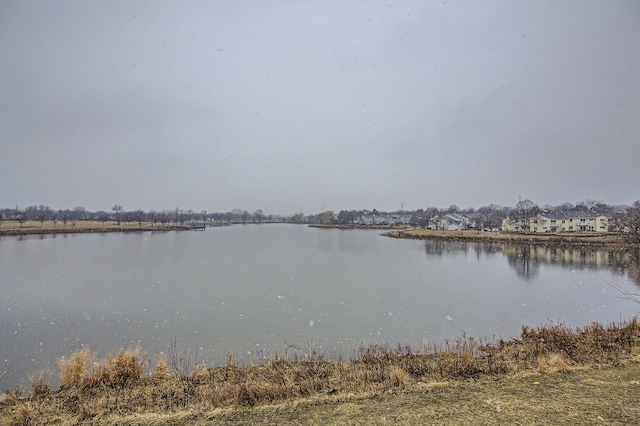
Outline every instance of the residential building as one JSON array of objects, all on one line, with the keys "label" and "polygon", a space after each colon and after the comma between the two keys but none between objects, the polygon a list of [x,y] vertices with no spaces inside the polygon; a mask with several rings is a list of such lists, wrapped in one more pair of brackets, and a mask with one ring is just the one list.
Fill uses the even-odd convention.
[{"label": "residential building", "polygon": [[360,218],[356,219],[356,223],[360,225],[367,226],[379,226],[408,225],[411,220],[411,215],[406,213],[380,213],[376,214],[363,214]]},{"label": "residential building", "polygon": [[435,215],[429,222],[428,226],[430,229],[443,230],[464,230],[475,227],[475,223],[469,215],[456,213],[448,213],[450,214]]},{"label": "residential building", "polygon": [[507,218],[503,220],[502,230],[508,232],[552,233],[604,233],[609,232],[610,220],[608,216],[596,213],[590,214],[579,212],[547,212],[536,215],[528,220]]}]

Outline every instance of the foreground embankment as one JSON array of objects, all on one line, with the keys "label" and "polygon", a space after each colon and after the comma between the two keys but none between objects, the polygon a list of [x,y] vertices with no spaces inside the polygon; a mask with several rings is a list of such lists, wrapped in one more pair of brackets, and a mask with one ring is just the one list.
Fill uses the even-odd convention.
[{"label": "foreground embankment", "polygon": [[560,324],[551,324],[533,329],[523,326],[521,338],[487,344],[465,336],[442,347],[426,348],[420,354],[407,347],[392,348],[379,346],[364,348],[349,362],[327,362],[314,351],[281,357],[277,354],[270,360],[247,366],[236,365],[231,354],[226,366],[209,368],[198,364],[189,371],[178,351],[170,351],[168,360],[159,358],[150,374],[142,373],[149,363],[139,350],[120,351],[100,361],[86,348],[59,360],[61,389],[56,391],[42,378],[34,381],[30,393],[23,397],[18,391],[4,394],[0,407],[0,423],[5,424],[93,424],[116,425],[161,424],[184,425],[213,424],[360,424],[391,423],[417,424],[629,424],[637,421],[640,411],[640,324],[635,318],[630,321],[606,326],[597,324],[574,330]]},{"label": "foreground embankment", "polygon": [[390,231],[385,235],[395,238],[418,239],[436,239],[460,241],[487,242],[516,243],[525,243],[546,245],[553,246],[576,245],[600,247],[619,246],[627,246],[634,245],[625,241],[623,237],[619,235],[609,234],[604,235],[590,234],[523,234],[500,232],[490,232],[470,230],[464,231],[450,231],[434,230],[418,228],[412,228],[404,230]]}]

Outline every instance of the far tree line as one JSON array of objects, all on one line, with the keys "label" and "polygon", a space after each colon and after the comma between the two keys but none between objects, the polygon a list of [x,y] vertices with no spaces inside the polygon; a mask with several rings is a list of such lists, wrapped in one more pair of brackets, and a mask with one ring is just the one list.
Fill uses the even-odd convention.
[{"label": "far tree line", "polygon": [[411,214],[410,225],[422,227],[426,226],[433,217],[445,214],[463,214],[473,218],[479,227],[492,229],[500,227],[503,219],[508,217],[526,219],[545,212],[570,212],[597,213],[611,216],[618,212],[626,210],[629,206],[612,206],[599,201],[587,200],[573,204],[568,202],[556,206],[546,205],[541,207],[531,200],[527,199],[518,201],[515,206],[504,206],[497,204],[490,204],[477,208],[471,207],[463,209],[454,204],[446,208],[428,207],[410,211],[380,212],[375,209],[371,210],[341,210],[336,214],[332,211],[322,213],[318,215],[320,221],[325,220],[331,223],[343,225],[351,223],[356,219],[365,215],[409,214]]},{"label": "far tree line", "polygon": [[75,207],[71,209],[63,209],[55,210],[45,205],[35,205],[24,208],[6,208],[0,209],[0,220],[13,220],[22,223],[29,221],[38,221],[42,223],[49,221],[59,223],[63,226],[71,225],[78,221],[97,221],[105,223],[111,222],[115,224],[130,223],[151,223],[161,225],[212,221],[234,223],[258,223],[268,221],[284,221],[285,218],[265,215],[261,209],[251,212],[239,209],[235,209],[229,212],[214,212],[186,210],[178,208],[160,211],[126,210],[121,204],[116,204],[108,211],[90,211],[83,207]]},{"label": "far tree line", "polygon": [[538,214],[549,212],[567,212],[604,215],[611,217],[633,235],[637,235],[640,242],[640,200],[630,205],[615,206],[593,200],[586,200],[574,204],[567,202],[556,206],[548,205],[541,206],[528,199],[517,201],[514,207],[490,204],[477,208],[470,207],[462,209],[455,204],[445,208],[428,207],[410,211],[399,210],[391,212],[364,209],[356,210],[324,211],[316,214],[306,215],[300,212],[289,216],[267,215],[260,209],[251,212],[237,208],[227,212],[209,212],[178,208],[160,211],[126,210],[121,204],[114,204],[109,211],[90,211],[80,206],[69,209],[55,210],[45,205],[35,205],[24,208],[17,207],[0,209],[0,220],[14,220],[23,223],[27,221],[51,221],[67,226],[81,220],[120,223],[150,223],[160,225],[200,222],[243,223],[283,222],[290,223],[336,225],[348,225],[356,223],[360,218],[368,216],[393,215],[406,219],[407,224],[417,227],[425,227],[435,216],[447,214],[463,214],[472,217],[477,226],[486,229],[499,229],[504,218],[528,220]]}]

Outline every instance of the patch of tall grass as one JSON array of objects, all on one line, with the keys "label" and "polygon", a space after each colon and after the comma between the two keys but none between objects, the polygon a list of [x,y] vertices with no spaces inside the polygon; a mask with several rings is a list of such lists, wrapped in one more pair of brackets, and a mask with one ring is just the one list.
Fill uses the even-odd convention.
[{"label": "patch of tall grass", "polygon": [[[61,389],[72,388],[84,389],[101,385],[108,387],[125,387],[133,385],[141,379],[144,365],[144,361],[140,353],[140,349],[122,350],[114,354],[109,354],[103,361],[95,362],[96,355],[90,351],[88,346],[74,352],[67,358],[63,357],[58,360],[60,372]],[[156,369],[162,369],[160,362]]]}]

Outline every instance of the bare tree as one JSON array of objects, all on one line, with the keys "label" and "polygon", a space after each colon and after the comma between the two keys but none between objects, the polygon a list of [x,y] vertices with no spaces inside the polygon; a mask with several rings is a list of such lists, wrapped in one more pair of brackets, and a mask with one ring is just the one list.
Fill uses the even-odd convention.
[{"label": "bare tree", "polygon": [[626,235],[627,239],[631,241],[631,242],[640,243],[640,199],[632,204],[632,206],[626,209],[625,212],[619,215],[618,219],[622,228]]},{"label": "bare tree", "polygon": [[338,214],[337,217],[338,224],[344,225],[349,224],[354,222],[356,218],[356,212],[354,211],[341,210]]},{"label": "bare tree", "polygon": [[121,220],[120,215],[123,210],[123,208],[121,205],[117,204],[115,204],[112,208],[112,210],[115,214],[116,220],[118,223],[118,225],[121,225]]},{"label": "bare tree", "polygon": [[413,213],[410,224],[413,226],[417,226],[425,228],[429,226],[430,221],[437,215],[439,214],[439,210],[434,207],[428,207],[425,209],[420,209]]},{"label": "bare tree", "polygon": [[292,220],[293,223],[303,223],[304,221],[304,213],[300,212],[293,215],[291,220]]},{"label": "bare tree", "polygon": [[502,220],[506,217],[508,213],[505,208],[499,205],[495,204],[488,204],[490,205],[481,207],[477,210],[477,214],[483,228],[496,229],[500,227]]},{"label": "bare tree", "polygon": [[158,220],[159,222],[159,217],[158,213],[154,210],[151,210],[147,215],[152,227],[155,226],[157,226]]},{"label": "bare tree", "polygon": [[67,226],[67,222],[71,219],[72,214],[70,210],[66,209],[67,210],[58,210],[57,215],[59,219],[63,222],[65,228]]},{"label": "bare tree", "polygon": [[254,212],[254,220],[260,223],[265,217],[264,213],[262,209],[259,209]]},{"label": "bare tree", "polygon": [[53,212],[50,207],[44,205],[40,205],[37,209],[37,213],[36,216],[37,218],[40,222],[42,228],[44,225],[44,221],[50,220],[53,216]]},{"label": "bare tree", "polygon": [[523,223],[522,227],[524,231],[529,231],[529,219],[533,216],[539,212],[539,207],[532,201],[528,199],[520,200],[516,205],[515,210],[515,214]]},{"label": "bare tree", "polygon": [[460,212],[460,208],[457,205],[453,204],[446,209],[445,213],[458,213]]},{"label": "bare tree", "polygon": [[322,212],[319,216],[319,220],[322,225],[329,225],[333,216],[333,211],[324,211],[326,212]]},{"label": "bare tree", "polygon": [[171,212],[164,211],[164,212],[159,213],[158,218],[158,220],[161,224],[166,226],[170,221]]},{"label": "bare tree", "polygon": [[86,210],[85,207],[79,206],[73,208],[73,220],[81,220],[85,219]]},{"label": "bare tree", "polygon": [[20,228],[22,228],[25,221],[25,215],[24,211],[20,210],[17,210],[14,216],[15,220],[19,222],[20,224]]},{"label": "bare tree", "polygon": [[104,228],[106,222],[110,219],[110,216],[105,212],[100,212],[97,217],[97,219],[101,222]]},{"label": "bare tree", "polygon": [[142,229],[142,224],[145,218],[145,212],[141,210],[136,210],[132,212],[131,213],[131,220],[138,223],[140,229],[141,227]]}]

